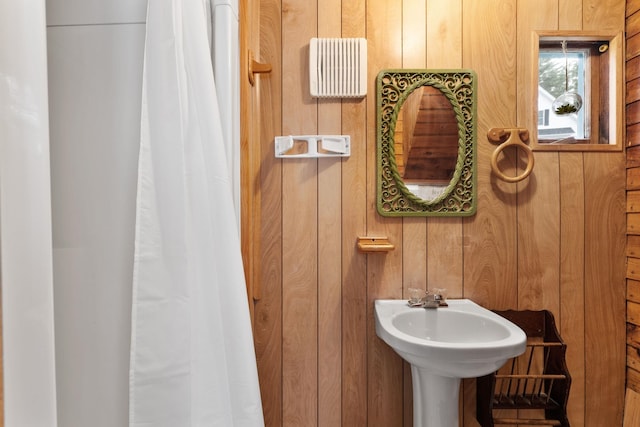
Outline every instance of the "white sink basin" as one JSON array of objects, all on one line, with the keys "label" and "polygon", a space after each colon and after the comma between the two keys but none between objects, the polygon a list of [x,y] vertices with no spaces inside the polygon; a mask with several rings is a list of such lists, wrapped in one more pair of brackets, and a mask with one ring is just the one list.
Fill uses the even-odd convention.
[{"label": "white sink basin", "polygon": [[435,309],[411,308],[404,300],[375,300],[376,334],[381,338],[408,362],[442,375],[463,378],[483,376],[496,370],[509,359],[523,353],[525,348],[526,336],[521,329],[509,321],[467,299],[447,300],[449,306]]},{"label": "white sink basin", "polygon": [[414,427],[458,427],[458,399],[460,379],[485,375],[498,369],[509,359],[523,353],[526,345],[526,335],[521,329],[509,321],[467,299],[447,300],[449,306],[433,309],[409,307],[405,300],[375,300],[376,334],[412,366],[414,401],[422,403],[414,406]]}]

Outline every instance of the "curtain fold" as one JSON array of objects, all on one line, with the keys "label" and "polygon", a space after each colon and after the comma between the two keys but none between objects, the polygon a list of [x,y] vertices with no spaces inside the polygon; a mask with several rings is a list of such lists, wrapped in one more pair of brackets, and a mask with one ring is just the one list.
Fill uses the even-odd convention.
[{"label": "curtain fold", "polygon": [[148,3],[143,85],[134,265],[130,375],[130,426],[179,427],[206,426],[263,426],[263,420],[248,304],[232,195],[232,186],[227,165],[208,43],[206,10],[202,1],[156,0]]}]

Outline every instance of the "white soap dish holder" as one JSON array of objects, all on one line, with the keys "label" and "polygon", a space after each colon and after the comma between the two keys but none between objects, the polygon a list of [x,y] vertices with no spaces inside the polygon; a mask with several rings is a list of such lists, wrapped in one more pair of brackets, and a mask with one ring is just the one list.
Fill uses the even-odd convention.
[{"label": "white soap dish holder", "polygon": [[290,135],[288,136],[279,136],[275,137],[275,157],[280,158],[309,158],[332,157],[350,157],[350,135]]}]

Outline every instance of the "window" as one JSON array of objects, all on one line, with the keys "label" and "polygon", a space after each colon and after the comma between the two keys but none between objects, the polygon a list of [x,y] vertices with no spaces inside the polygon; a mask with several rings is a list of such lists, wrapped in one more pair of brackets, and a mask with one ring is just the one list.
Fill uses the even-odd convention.
[{"label": "window", "polygon": [[534,92],[537,96],[537,105],[532,108],[537,128],[531,147],[537,150],[620,150],[623,132],[622,109],[623,96],[620,91],[622,79],[622,40],[621,33],[605,34],[582,32],[571,32],[565,35],[559,32],[534,33],[535,47],[535,72],[537,79]]},{"label": "window", "polygon": [[[590,126],[585,113],[589,108],[591,99],[589,91],[585,90],[586,75],[590,75],[589,62],[589,48],[568,46],[564,51],[558,42],[540,48],[539,52],[538,71],[539,78],[538,87],[538,109],[544,111],[545,117],[541,124],[539,116],[538,135],[539,141],[546,140],[553,142],[559,140],[572,138],[582,140],[588,139],[590,134]],[[562,111],[562,105],[556,109],[555,105],[562,95],[576,94],[582,102],[582,106],[578,111],[566,113]]]},{"label": "window", "polygon": [[538,110],[538,129],[549,126],[549,118],[550,110],[551,109],[547,108],[542,110]]}]

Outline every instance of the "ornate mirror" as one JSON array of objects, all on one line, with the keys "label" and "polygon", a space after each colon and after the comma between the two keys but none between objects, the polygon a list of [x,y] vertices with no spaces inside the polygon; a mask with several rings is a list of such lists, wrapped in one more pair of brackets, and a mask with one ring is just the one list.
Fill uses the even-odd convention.
[{"label": "ornate mirror", "polygon": [[378,212],[384,216],[468,216],[474,214],[476,209],[476,130],[475,125],[476,103],[476,74],[470,70],[384,70],[377,76],[377,150],[378,172],[377,204]]}]

